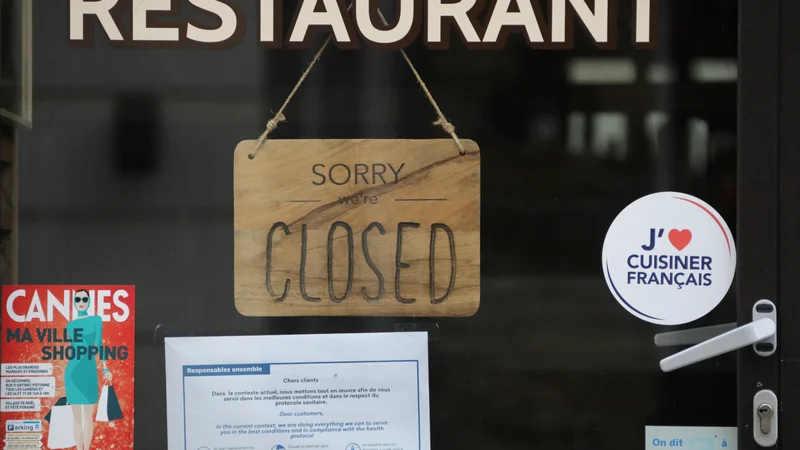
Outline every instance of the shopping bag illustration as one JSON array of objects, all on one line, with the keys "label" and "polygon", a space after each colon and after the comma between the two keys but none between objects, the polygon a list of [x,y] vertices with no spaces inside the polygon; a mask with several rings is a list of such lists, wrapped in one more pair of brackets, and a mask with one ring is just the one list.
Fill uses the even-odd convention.
[{"label": "shopping bag illustration", "polygon": [[[66,397],[62,397],[58,399],[54,405],[55,406],[60,406],[67,405],[67,401]],[[44,418],[49,423],[51,419],[52,409],[48,412]]]},{"label": "shopping bag illustration", "polygon": [[120,405],[113,386],[107,384],[104,385],[100,395],[96,419],[99,422],[108,422],[122,419],[123,417]]},{"label": "shopping bag illustration", "polygon": [[45,418],[49,423],[49,427],[47,441],[47,447],[50,449],[63,449],[75,446],[74,433],[74,421],[71,406],[67,405],[67,399],[62,397],[55,404]]}]

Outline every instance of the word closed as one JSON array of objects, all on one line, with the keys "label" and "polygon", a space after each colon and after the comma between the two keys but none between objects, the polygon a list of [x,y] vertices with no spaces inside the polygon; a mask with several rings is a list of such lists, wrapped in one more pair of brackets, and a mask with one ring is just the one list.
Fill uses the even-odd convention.
[{"label": "word closed", "polygon": [[270,140],[254,159],[248,158],[255,141],[244,141],[236,148],[234,166],[234,277],[236,306],[242,314],[256,316],[320,315],[465,316],[475,312],[479,304],[480,248],[480,190],[479,153],[475,142],[464,141],[469,151],[462,157],[452,140]]},{"label": "word closed", "polygon": [[[308,47],[318,32],[331,33],[335,44],[345,48],[359,48],[361,40],[374,47],[389,49],[404,48],[421,36],[429,48],[449,48],[451,34],[459,35],[467,46],[475,48],[503,48],[510,33],[520,33],[534,48],[571,48],[574,39],[573,30],[583,28],[599,48],[614,48],[616,39],[618,0],[550,0],[546,9],[536,0],[396,0],[396,11],[377,11],[378,0],[353,0],[350,9],[346,0],[299,0],[295,3],[276,0],[261,0],[256,4],[259,41],[267,47]],[[218,0],[69,0],[69,40],[78,43],[91,43],[95,26],[99,25],[112,43],[131,45],[173,44],[236,45],[245,34],[247,15],[256,13],[228,1]],[[654,0],[620,0],[632,3],[634,21],[632,35],[635,46],[650,46],[654,34]],[[283,4],[296,6],[291,24],[283,24]]]}]

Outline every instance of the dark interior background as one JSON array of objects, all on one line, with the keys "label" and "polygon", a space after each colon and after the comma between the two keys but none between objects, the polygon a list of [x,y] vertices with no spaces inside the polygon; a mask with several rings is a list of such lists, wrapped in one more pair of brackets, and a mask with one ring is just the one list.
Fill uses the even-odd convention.
[{"label": "dark interior background", "polygon": [[[41,1],[34,3],[34,129],[22,134],[20,157],[20,284],[135,284],[137,289],[136,446],[153,450],[166,448],[163,336],[353,332],[423,329],[431,331],[430,376],[433,448],[440,449],[486,448],[560,450],[641,450],[645,425],[736,426],[736,374],[733,354],[669,374],[660,373],[658,360],[676,350],[654,348],[652,335],[663,330],[625,313],[606,289],[599,260],[606,228],[621,209],[636,198],[658,190],[680,190],[706,199],[735,229],[737,1],[659,1],[659,48],[639,51],[630,46],[630,1],[620,1],[618,50],[601,51],[582,41],[571,51],[530,50],[517,36],[503,51],[469,51],[455,39],[451,51],[431,51],[416,43],[408,53],[460,136],[478,141],[482,151],[482,305],[475,317],[458,319],[376,318],[244,318],[233,305],[232,152],[238,141],[255,138],[292,88],[316,50],[264,50],[258,44],[255,1],[236,0],[247,17],[247,33],[239,45],[227,50],[113,48],[98,27],[93,48],[79,48],[68,45],[67,2]],[[446,138],[432,123],[435,115],[398,52],[340,50],[331,45],[296,97],[273,138]],[[733,294],[715,312],[693,326],[736,321]]]}]

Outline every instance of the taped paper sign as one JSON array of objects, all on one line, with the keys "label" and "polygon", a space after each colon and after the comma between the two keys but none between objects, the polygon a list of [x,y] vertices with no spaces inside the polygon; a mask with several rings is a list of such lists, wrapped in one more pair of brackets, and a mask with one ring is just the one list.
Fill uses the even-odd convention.
[{"label": "taped paper sign", "polygon": [[713,310],[726,295],[733,281],[736,265],[736,249],[732,234],[724,220],[711,206],[696,197],[676,192],[661,192],[638,199],[623,210],[612,223],[605,238],[602,258],[604,275],[610,291],[621,305],[632,314],[648,322],[664,325],[680,325],[699,319]]},{"label": "taped paper sign", "polygon": [[669,426],[647,426],[645,433],[645,450],[660,450],[669,448],[676,449],[709,450],[738,450],[738,429],[734,427],[701,427]]},{"label": "taped paper sign", "polygon": [[249,157],[256,141],[244,141],[236,148],[234,166],[234,279],[236,308],[246,316],[467,316],[475,313],[479,305],[480,271],[480,154],[476,143],[462,140],[467,155],[460,155],[452,139],[433,140],[268,140],[255,159]]}]

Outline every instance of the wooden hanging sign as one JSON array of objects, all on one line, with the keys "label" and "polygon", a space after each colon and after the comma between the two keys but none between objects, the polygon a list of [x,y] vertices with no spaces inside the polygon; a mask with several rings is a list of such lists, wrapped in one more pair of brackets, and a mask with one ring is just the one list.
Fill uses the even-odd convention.
[{"label": "wooden hanging sign", "polygon": [[255,158],[249,158],[257,141],[241,141],[234,154],[234,269],[235,303],[240,313],[247,316],[470,316],[478,310],[480,290],[480,153],[475,141],[460,140],[467,154],[461,156],[452,139],[431,140],[268,140]]}]

